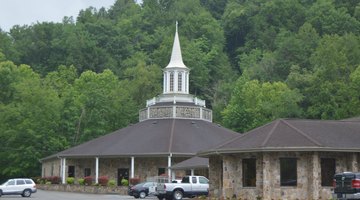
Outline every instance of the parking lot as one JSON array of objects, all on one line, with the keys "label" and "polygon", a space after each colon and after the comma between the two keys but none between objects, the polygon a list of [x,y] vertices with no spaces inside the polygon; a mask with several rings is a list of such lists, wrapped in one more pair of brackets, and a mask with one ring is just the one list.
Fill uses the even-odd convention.
[{"label": "parking lot", "polygon": [[[134,200],[135,198],[130,196],[111,194],[106,195],[102,194],[92,194],[76,193],[62,192],[52,191],[38,190],[37,193],[32,194],[30,198],[25,198],[27,199],[48,200],[101,200],[125,200],[130,199]],[[9,200],[20,199],[24,200],[24,198],[19,195],[6,195],[0,197],[1,200]],[[144,199],[158,199],[155,197],[147,197]]]}]

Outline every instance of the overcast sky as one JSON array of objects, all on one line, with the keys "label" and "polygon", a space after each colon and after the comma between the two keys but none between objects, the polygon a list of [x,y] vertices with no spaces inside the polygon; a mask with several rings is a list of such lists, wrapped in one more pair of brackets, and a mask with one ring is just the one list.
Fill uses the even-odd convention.
[{"label": "overcast sky", "polygon": [[40,22],[62,22],[63,16],[73,16],[75,21],[78,14],[81,9],[85,9],[91,6],[98,9],[102,7],[108,9],[113,5],[116,0],[0,0],[0,28],[4,31],[9,31],[13,25],[30,25],[34,23]]}]

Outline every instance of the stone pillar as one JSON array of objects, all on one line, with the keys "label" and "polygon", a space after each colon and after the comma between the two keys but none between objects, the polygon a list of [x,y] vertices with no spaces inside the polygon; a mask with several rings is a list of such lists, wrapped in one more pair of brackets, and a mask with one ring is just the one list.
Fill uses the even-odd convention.
[{"label": "stone pillar", "polygon": [[262,187],[263,193],[263,200],[271,200],[271,188],[275,186],[271,184],[273,183],[270,181],[274,178],[271,173],[270,157],[269,153],[263,153],[262,162],[263,160],[263,189]]},{"label": "stone pillar", "polygon": [[130,178],[134,178],[134,157],[131,157],[131,174]]},{"label": "stone pillar", "polygon": [[311,156],[311,160],[310,161],[311,165],[308,170],[309,176],[308,183],[309,181],[308,194],[308,199],[319,199],[319,194],[321,186],[321,165],[320,161],[319,154],[318,152],[314,152]]},{"label": "stone pillar", "polygon": [[222,195],[222,188],[223,180],[222,182],[223,177],[222,175],[223,173],[222,158],[218,155],[214,156],[211,156],[209,159],[209,183],[210,181],[209,188],[209,195],[211,199],[220,199]]},{"label": "stone pillar", "polygon": [[66,170],[66,158],[62,158],[61,160],[62,162],[61,166],[62,174],[62,184],[65,184],[66,182],[66,174],[65,176],[66,172],[65,174]]},{"label": "stone pillar", "polygon": [[358,170],[358,164],[357,153],[352,153],[351,158],[351,171],[353,172],[357,172]]},{"label": "stone pillar", "polygon": [[191,176],[194,176],[194,169],[191,169]]},{"label": "stone pillar", "polygon": [[95,160],[95,183],[98,184],[99,172],[99,157],[96,157]]}]

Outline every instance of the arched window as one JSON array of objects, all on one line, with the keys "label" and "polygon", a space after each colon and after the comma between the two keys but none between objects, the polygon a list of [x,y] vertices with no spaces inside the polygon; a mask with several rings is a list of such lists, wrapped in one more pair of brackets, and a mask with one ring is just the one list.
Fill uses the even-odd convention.
[{"label": "arched window", "polygon": [[174,91],[174,74],[172,71],[170,74],[170,92]]},{"label": "arched window", "polygon": [[182,91],[182,74],[181,71],[178,75],[178,91]]}]

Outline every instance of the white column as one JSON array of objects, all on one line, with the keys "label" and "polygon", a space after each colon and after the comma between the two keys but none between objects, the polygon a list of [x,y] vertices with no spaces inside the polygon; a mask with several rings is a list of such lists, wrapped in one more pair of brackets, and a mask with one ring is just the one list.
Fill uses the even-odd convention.
[{"label": "white column", "polygon": [[186,92],[189,93],[189,72],[187,72],[186,75]]},{"label": "white column", "polygon": [[182,92],[185,93],[186,93],[186,83],[185,85],[186,79],[186,72],[183,72],[182,75]]},{"label": "white column", "polygon": [[166,78],[166,87],[167,85],[166,90],[167,93],[170,92],[170,74],[172,74],[168,71],[166,71],[166,75],[167,73]]},{"label": "white column", "polygon": [[99,157],[96,157],[95,168],[95,183],[97,184],[98,183],[99,173]]},{"label": "white column", "polygon": [[171,171],[171,167],[170,169],[171,165],[171,161],[172,155],[171,153],[168,157],[168,173],[169,181],[171,181],[171,174],[172,176]]},{"label": "white column", "polygon": [[131,177],[129,178],[134,178],[134,157],[131,157]]},{"label": "white column", "polygon": [[167,86],[166,81],[166,72],[164,72],[163,75],[163,93],[166,93],[166,84]]},{"label": "white column", "polygon": [[194,169],[191,169],[191,176],[194,176]]},{"label": "white column", "polygon": [[61,161],[62,159],[62,166],[61,164],[62,168],[61,166],[62,172],[62,184],[65,184],[66,182],[65,171],[66,173],[66,158],[62,158]]}]

